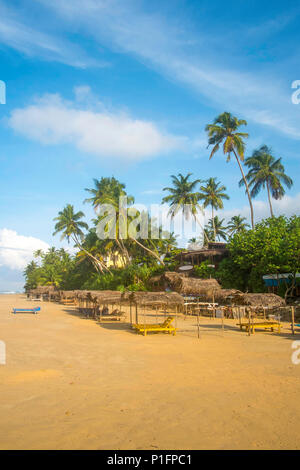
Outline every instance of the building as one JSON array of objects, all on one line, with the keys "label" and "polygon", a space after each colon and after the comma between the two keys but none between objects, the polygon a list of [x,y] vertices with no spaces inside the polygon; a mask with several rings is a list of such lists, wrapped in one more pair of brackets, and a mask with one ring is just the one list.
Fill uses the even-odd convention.
[{"label": "building", "polygon": [[227,248],[227,244],[222,242],[209,242],[207,247],[202,248],[197,250],[184,251],[177,255],[175,259],[179,260],[181,265],[199,265],[205,261],[209,261],[209,265],[210,264],[218,268],[219,263],[230,254]]},{"label": "building", "polygon": [[[279,274],[272,274],[264,275],[263,278],[264,283],[267,287],[269,293],[274,293],[276,294],[280,285],[284,285],[287,289],[291,283],[291,281],[293,278],[293,274],[291,273],[281,273]],[[300,297],[300,273],[297,273],[295,277],[296,279],[297,284],[294,289],[292,296]]]}]

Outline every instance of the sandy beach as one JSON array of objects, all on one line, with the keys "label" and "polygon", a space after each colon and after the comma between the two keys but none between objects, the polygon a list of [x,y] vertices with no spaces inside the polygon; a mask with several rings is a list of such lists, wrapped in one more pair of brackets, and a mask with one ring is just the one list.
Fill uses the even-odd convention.
[{"label": "sandy beach", "polygon": [[[283,326],[282,333],[259,332],[251,337],[238,329],[233,320],[226,320],[224,334],[218,319],[201,318],[201,338],[196,338],[196,318],[178,319],[178,336],[156,334],[145,337],[137,335],[125,325],[107,324],[101,325],[93,320],[82,318],[74,307],[45,302],[29,302],[24,295],[0,295],[0,339],[6,343],[6,365],[0,365],[0,449],[258,449],[300,449],[300,408],[299,404],[300,384],[300,366],[291,363],[292,341],[300,339],[300,335],[291,336],[288,323]],[[27,307],[40,305],[42,309],[39,315],[24,314],[12,315],[11,307]]]}]

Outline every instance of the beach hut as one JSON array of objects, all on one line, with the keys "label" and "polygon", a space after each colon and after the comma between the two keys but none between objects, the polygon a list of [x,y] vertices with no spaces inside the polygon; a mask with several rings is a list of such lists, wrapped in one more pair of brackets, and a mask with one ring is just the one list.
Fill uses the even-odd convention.
[{"label": "beach hut", "polygon": [[183,251],[175,257],[182,265],[186,264],[190,264],[194,266],[200,264],[205,261],[209,261],[209,263],[217,267],[221,261],[229,255],[229,251],[226,243],[222,242],[209,242],[207,247],[202,248],[197,250],[193,250]]}]

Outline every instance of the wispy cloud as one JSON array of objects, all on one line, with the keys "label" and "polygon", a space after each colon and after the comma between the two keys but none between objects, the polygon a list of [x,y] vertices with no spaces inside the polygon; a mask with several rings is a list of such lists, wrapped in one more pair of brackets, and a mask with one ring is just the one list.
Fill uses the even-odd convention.
[{"label": "wispy cloud", "polygon": [[110,157],[127,161],[141,160],[149,157],[182,147],[185,142],[184,138],[162,132],[155,123],[133,118],[123,112],[110,112],[99,102],[100,112],[90,108],[83,99],[88,93],[89,89],[82,87],[76,89],[77,101],[71,102],[62,99],[60,95],[46,95],[39,99],[33,104],[26,107],[13,110],[8,121],[10,127],[19,133],[31,139],[47,144],[54,145],[64,143],[72,144],[82,151],[97,155],[103,158]]},{"label": "wispy cloud", "polygon": [[[267,74],[259,70],[254,73],[246,73],[229,63],[227,68],[219,64],[217,52],[208,49],[209,40],[206,33],[192,34],[185,28],[183,23],[179,25],[169,17],[165,18],[159,14],[147,13],[142,10],[142,3],[131,0],[124,2],[117,0],[89,0],[83,4],[78,0],[54,0],[50,3],[45,0],[39,0],[46,6],[50,6],[67,24],[77,25],[100,44],[105,44],[117,51],[132,54],[154,69],[171,79],[180,82],[206,98],[210,104],[245,115],[254,122],[274,129],[296,139],[300,139],[299,109],[291,103],[291,96],[289,83],[285,88],[272,75],[271,71]],[[278,17],[268,23],[269,34],[279,29]],[[290,21],[290,17],[286,15],[285,24]],[[247,35],[246,26],[243,34]],[[251,36],[251,27],[248,32]]]},{"label": "wispy cloud", "polygon": [[90,66],[105,67],[109,65],[107,62],[98,58],[96,59],[88,56],[83,49],[76,44],[67,40],[66,36],[62,37],[56,33],[45,32],[42,28],[41,30],[35,25],[33,26],[24,22],[23,17],[17,11],[7,7],[1,0],[0,2],[0,45],[12,48],[30,57],[37,57],[49,61],[57,61],[75,67],[84,68]]}]

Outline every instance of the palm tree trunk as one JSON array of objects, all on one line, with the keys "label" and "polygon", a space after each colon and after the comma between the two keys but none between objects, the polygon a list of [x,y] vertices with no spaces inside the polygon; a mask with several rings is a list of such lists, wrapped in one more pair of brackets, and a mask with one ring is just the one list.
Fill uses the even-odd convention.
[{"label": "palm tree trunk", "polygon": [[214,241],[216,241],[216,231],[214,217],[214,208],[212,203],[212,222],[214,237]]},{"label": "palm tree trunk", "polygon": [[128,264],[130,264],[130,259],[128,251],[125,246],[122,240],[123,239],[120,239],[116,238],[116,242],[120,249],[124,257]]},{"label": "palm tree trunk", "polygon": [[269,183],[267,179],[267,187],[268,197],[270,209],[271,217],[275,217],[274,216],[271,200],[270,192]]},{"label": "palm tree trunk", "polygon": [[134,238],[132,237],[128,237],[132,240],[145,250],[152,254],[152,256],[154,256],[163,266],[164,264],[164,263],[156,253],[145,246],[139,242]]},{"label": "palm tree trunk", "polygon": [[202,224],[201,224],[196,215],[194,215],[194,217],[196,221],[200,227],[203,231],[204,238],[205,238],[207,242],[208,244],[210,240],[209,239]]},{"label": "palm tree trunk", "polygon": [[111,273],[111,272],[108,267],[97,258],[87,251],[79,242],[79,241],[75,235],[74,234],[73,239],[78,248],[84,252],[92,261],[95,267],[99,267],[98,268],[101,273],[103,273],[103,270],[107,270],[106,271]]},{"label": "palm tree trunk", "polygon": [[251,224],[253,230],[254,228],[254,214],[252,202],[251,198],[248,184],[240,161],[234,149],[233,148],[233,152],[235,156],[240,169],[245,186],[248,197],[250,207],[251,217]]}]

